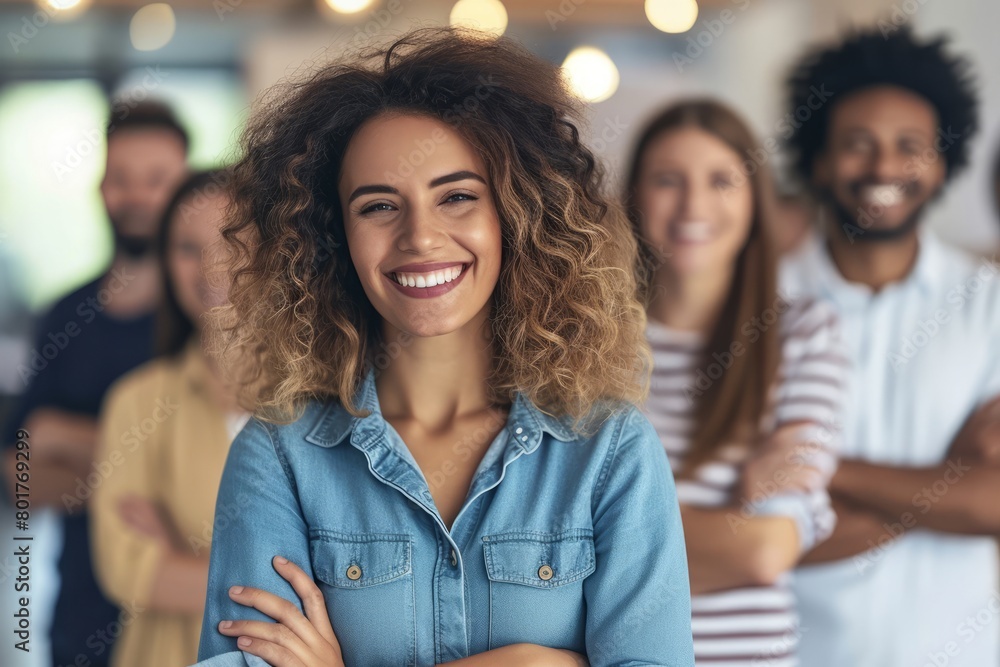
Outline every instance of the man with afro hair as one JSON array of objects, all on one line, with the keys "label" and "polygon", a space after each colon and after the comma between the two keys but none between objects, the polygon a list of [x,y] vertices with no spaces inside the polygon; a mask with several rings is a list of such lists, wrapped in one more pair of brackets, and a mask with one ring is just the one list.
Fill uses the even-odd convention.
[{"label": "man with afro hair", "polygon": [[801,615],[801,661],[808,667],[979,667],[996,664],[1000,650],[1000,601],[996,536],[1000,525],[1000,264],[971,258],[943,244],[922,224],[927,209],[967,163],[969,146],[976,129],[976,93],[966,60],[949,55],[945,39],[921,40],[905,27],[884,34],[876,30],[854,33],[838,45],[809,53],[791,73],[788,139],[797,173],[821,204],[821,230],[785,261],[781,283],[788,294],[829,299],[839,312],[853,367],[850,396],[844,417],[842,461],[830,487],[839,521],[834,536],[806,556],[794,583]]}]

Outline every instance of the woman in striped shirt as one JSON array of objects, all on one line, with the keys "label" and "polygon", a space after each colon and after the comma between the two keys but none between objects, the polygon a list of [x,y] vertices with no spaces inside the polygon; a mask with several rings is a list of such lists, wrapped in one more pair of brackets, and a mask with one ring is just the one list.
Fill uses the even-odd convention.
[{"label": "woman in striped shirt", "polygon": [[651,390],[645,412],[659,433],[677,479],[689,562],[696,661],[698,666],[796,666],[795,649],[801,632],[789,583],[791,571],[802,554],[831,533],[835,519],[825,487],[835,467],[847,358],[841,350],[835,314],[824,302],[790,303],[777,292],[771,185],[766,166],[769,155],[734,112],[713,101],[689,101],[670,107],[653,120],[639,139],[629,173],[626,200],[636,234],[642,239],[649,340],[655,356]]}]

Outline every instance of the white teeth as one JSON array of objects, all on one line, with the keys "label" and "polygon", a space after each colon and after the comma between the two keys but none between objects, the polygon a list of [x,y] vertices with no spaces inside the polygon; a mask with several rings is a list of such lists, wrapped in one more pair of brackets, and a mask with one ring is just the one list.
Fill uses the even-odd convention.
[{"label": "white teeth", "polygon": [[702,242],[710,240],[713,235],[713,227],[711,223],[703,221],[692,221],[674,224],[672,231],[674,239],[683,242]]},{"label": "white teeth", "polygon": [[463,264],[437,271],[422,273],[393,273],[392,276],[398,283],[405,286],[423,288],[431,287],[452,281],[462,273]]},{"label": "white teeth", "polygon": [[902,188],[894,185],[881,185],[879,186],[871,186],[863,188],[861,192],[861,198],[868,203],[877,203],[883,206],[892,206],[902,201],[903,197]]}]

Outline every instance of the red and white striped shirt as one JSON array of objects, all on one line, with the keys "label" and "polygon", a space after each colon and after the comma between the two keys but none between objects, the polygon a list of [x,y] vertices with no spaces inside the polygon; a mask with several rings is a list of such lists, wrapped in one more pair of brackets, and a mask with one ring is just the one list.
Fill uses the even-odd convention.
[{"label": "red and white striped shirt", "polygon": [[[792,303],[779,298],[776,309],[745,325],[743,331],[780,326],[781,356],[777,380],[770,397],[768,413],[762,425],[763,436],[785,425],[801,425],[794,435],[803,442],[796,450],[804,463],[822,470],[829,477],[835,469],[848,360],[841,343],[835,311],[820,301]],[[698,667],[790,667],[798,664],[795,653],[800,631],[789,571],[773,585],[740,588],[692,596],[692,624],[696,661]],[[681,470],[695,427],[693,410],[697,396],[726,372],[726,358],[702,359],[704,339],[700,334],[672,330],[650,319],[646,330],[654,357],[650,396],[643,410],[658,432],[675,474]],[[733,507],[734,520],[750,520],[752,516],[789,516],[795,520],[803,553],[831,534],[836,520],[825,489],[807,493],[778,488],[762,490],[748,498],[737,498],[743,463],[755,453],[748,444],[726,443],[719,448],[713,458],[698,467],[691,478],[677,478],[678,500],[683,504],[707,508]],[[753,353],[753,342],[745,347],[745,353]]]}]

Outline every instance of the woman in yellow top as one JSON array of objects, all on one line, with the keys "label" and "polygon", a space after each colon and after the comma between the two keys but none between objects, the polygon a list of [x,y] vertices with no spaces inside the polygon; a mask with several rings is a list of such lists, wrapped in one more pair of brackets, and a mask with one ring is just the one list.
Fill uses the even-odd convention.
[{"label": "woman in yellow top", "polygon": [[229,445],[246,420],[202,347],[202,324],[207,311],[224,300],[224,291],[210,281],[206,272],[228,203],[219,172],[196,174],[180,188],[166,211],[160,235],[160,255],[164,276],[164,298],[157,329],[159,357],[119,380],[109,392],[103,406],[96,469],[102,473],[92,497],[92,543],[96,575],[106,595],[121,607],[123,631],[112,656],[113,667],[175,667],[196,662],[205,596],[216,495]]}]

